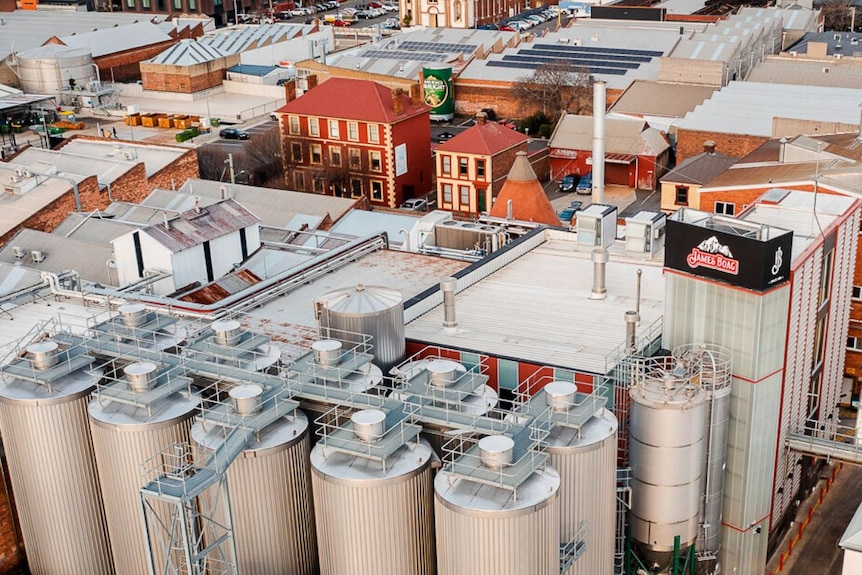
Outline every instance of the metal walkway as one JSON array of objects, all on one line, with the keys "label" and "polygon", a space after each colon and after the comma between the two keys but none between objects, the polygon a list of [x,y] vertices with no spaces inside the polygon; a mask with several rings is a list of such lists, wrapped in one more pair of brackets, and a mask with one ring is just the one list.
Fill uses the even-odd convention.
[{"label": "metal walkway", "polygon": [[[846,442],[816,437],[807,433],[796,432],[789,435],[787,446],[792,450],[804,454],[857,465],[862,465],[862,446],[853,442]],[[836,426],[836,435],[847,437],[846,433],[840,431],[849,431],[851,440],[855,435],[856,429],[845,426]]]}]

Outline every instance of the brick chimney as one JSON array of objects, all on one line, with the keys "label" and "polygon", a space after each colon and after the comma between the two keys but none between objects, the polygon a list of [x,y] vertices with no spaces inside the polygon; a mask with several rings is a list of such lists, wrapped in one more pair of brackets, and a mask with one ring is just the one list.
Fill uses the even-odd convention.
[{"label": "brick chimney", "polygon": [[484,111],[480,111],[476,113],[476,124],[481,125],[482,125],[486,124],[487,120],[487,115]]},{"label": "brick chimney", "polygon": [[296,83],[296,79],[294,78],[288,81],[284,84],[286,100],[288,103],[296,99],[297,88]]},{"label": "brick chimney", "polygon": [[403,91],[399,88],[391,90],[392,98],[392,103],[393,111],[395,115],[399,115],[403,114],[404,110],[403,101]]},{"label": "brick chimney", "polygon": [[307,86],[307,90],[305,91],[309,91],[318,86],[318,79],[316,74],[313,74],[306,77]]},{"label": "brick chimney", "polygon": [[417,83],[410,86],[410,95],[411,107],[416,108],[420,108],[423,104],[422,91],[422,87]]},{"label": "brick chimney", "polygon": [[715,154],[716,150],[716,142],[712,140],[708,140],[703,143],[703,149],[704,153],[711,154]]}]

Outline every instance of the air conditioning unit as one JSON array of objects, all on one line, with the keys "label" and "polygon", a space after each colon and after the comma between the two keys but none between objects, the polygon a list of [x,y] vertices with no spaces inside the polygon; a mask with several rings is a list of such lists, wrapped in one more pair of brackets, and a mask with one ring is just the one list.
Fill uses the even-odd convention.
[{"label": "air conditioning unit", "polygon": [[16,184],[14,183],[19,183],[20,179],[18,175],[10,175],[9,179],[10,183]]},{"label": "air conditioning unit", "polygon": [[843,56],[843,54],[834,54],[834,58],[837,60],[840,60]]},{"label": "air conditioning unit", "polygon": [[19,246],[13,246],[12,249],[13,256],[18,260],[23,259],[26,255],[26,250],[23,248]]},{"label": "air conditioning unit", "polygon": [[789,55],[794,58],[798,56],[798,55],[797,51],[791,51],[790,50]]},{"label": "air conditioning unit", "polygon": [[32,173],[27,169],[22,169],[22,174],[21,174],[23,178],[28,178],[32,177]]},{"label": "air conditioning unit", "polygon": [[31,253],[31,258],[34,263],[38,263],[44,261],[44,260],[46,256],[44,252],[37,250],[33,250]]},{"label": "air conditioning unit", "polygon": [[16,176],[23,177],[24,171],[24,169],[19,167],[15,168],[15,174]]}]

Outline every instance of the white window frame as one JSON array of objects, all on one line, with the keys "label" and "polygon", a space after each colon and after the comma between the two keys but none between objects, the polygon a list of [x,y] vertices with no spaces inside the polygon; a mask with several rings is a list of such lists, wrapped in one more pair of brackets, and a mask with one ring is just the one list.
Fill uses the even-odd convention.
[{"label": "white window frame", "polygon": [[380,144],[379,126],[376,124],[369,124],[367,127],[368,141],[373,144]]},{"label": "white window frame", "polygon": [[732,202],[716,201],[714,205],[714,213],[719,214],[731,216],[735,216],[735,203]]},{"label": "white window frame", "polygon": [[290,115],[289,118],[289,134],[297,135],[301,133],[300,118],[297,116]]},{"label": "white window frame", "polygon": [[359,141],[359,128],[357,122],[348,122],[347,124],[348,136],[348,140],[353,141]]},{"label": "white window frame", "polygon": [[855,336],[847,336],[847,344],[846,349],[858,352],[862,351],[862,339]]},{"label": "white window frame", "polygon": [[328,120],[328,134],[330,139],[340,139],[340,135],[339,124],[338,120]]},{"label": "white window frame", "polygon": [[318,118],[308,118],[309,132],[309,136],[319,137],[320,133],[319,122]]}]

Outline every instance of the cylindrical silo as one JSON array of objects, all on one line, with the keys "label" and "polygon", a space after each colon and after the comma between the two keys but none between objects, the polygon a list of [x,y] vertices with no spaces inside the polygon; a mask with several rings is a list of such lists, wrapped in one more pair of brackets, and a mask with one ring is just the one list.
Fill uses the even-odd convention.
[{"label": "cylindrical silo", "polygon": [[673,356],[683,361],[698,362],[701,373],[701,384],[707,396],[707,409],[704,431],[704,441],[706,449],[703,474],[703,493],[701,519],[701,530],[697,542],[697,550],[714,555],[720,550],[723,488],[729,419],[731,383],[731,355],[729,349],[713,344],[690,344],[677,347],[673,351]]},{"label": "cylindrical silo", "polygon": [[[143,482],[141,464],[174,443],[188,442],[192,419],[201,400],[197,394],[181,391],[157,400],[148,405],[114,401],[106,395],[100,395],[89,404],[90,424],[101,483],[111,546],[117,573],[132,575],[149,575],[149,554],[143,532],[140,492]],[[147,362],[129,364],[124,370],[130,391],[140,394],[147,393],[155,381],[155,365]],[[163,558],[156,552],[156,565],[163,565]]]},{"label": "cylindrical silo", "polygon": [[[558,575],[560,568],[560,476],[550,465],[543,470],[535,472],[514,491],[470,480],[463,477],[440,472],[435,479],[435,514],[438,557],[438,575],[471,575],[491,573],[495,575]],[[480,441],[495,440],[503,436],[489,436]]]},{"label": "cylindrical silo", "polygon": [[700,385],[699,365],[678,362],[669,356],[645,360],[635,370],[635,385],[631,388],[630,431],[630,446],[632,501],[630,516],[631,533],[638,553],[660,573],[669,560],[677,537],[683,553],[695,543],[699,530],[704,457],[704,428],[706,420],[706,395]]},{"label": "cylindrical silo", "polygon": [[340,340],[353,347],[359,342],[357,336],[361,335],[370,336],[371,353],[375,356],[375,363],[385,372],[405,359],[406,349],[403,310],[403,296],[399,290],[376,286],[365,286],[360,284],[355,287],[333,291],[320,297],[316,302],[316,312],[321,331],[325,337]]},{"label": "cylindrical silo", "polygon": [[432,492],[432,450],[426,441],[420,440],[403,445],[383,462],[331,449],[321,442],[311,450],[312,479],[321,575],[431,575],[436,573],[435,562]]},{"label": "cylindrical silo", "polygon": [[[586,545],[583,553],[566,573],[570,575],[591,575],[601,573],[612,573],[614,568],[614,544],[616,524],[616,477],[618,421],[608,409],[604,409],[577,429],[560,425],[555,426],[546,440],[550,463],[560,474],[561,542],[568,542],[577,535],[585,535],[583,541]],[[585,533],[578,534],[583,520],[587,523]],[[570,382],[554,382],[545,388],[561,383],[574,387]]]},{"label": "cylindrical silo", "polygon": [[[239,572],[245,575],[315,575],[318,562],[310,482],[308,421],[304,414],[297,410],[291,415],[278,420],[257,434],[254,441],[232,462],[227,471],[229,497]],[[191,428],[196,463],[202,465],[213,451],[223,443],[230,430],[200,419]],[[223,517],[213,519],[224,521]]]},{"label": "cylindrical silo", "polygon": [[[96,70],[91,51],[86,48],[79,48],[56,44],[48,44],[20,53],[18,57],[19,73],[23,90],[28,93],[53,94],[59,94],[61,89],[68,89],[74,87],[84,87],[87,83],[97,79]],[[70,84],[70,80],[74,80],[74,84]]]},{"label": "cylindrical silo", "polygon": [[[87,403],[102,371],[90,371],[87,366],[52,378],[50,385],[12,376],[7,370],[0,386],[0,425],[30,570],[35,575],[113,574],[103,507],[87,416]],[[28,358],[16,362],[16,367],[30,363],[34,378],[49,377],[48,370],[63,370],[63,364],[57,365],[58,351],[56,342],[42,341],[28,348]]]}]

